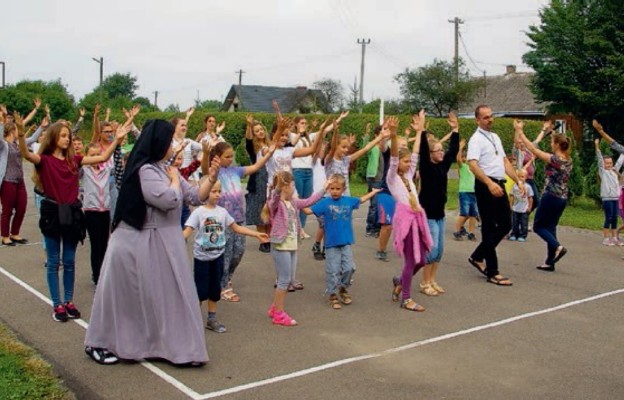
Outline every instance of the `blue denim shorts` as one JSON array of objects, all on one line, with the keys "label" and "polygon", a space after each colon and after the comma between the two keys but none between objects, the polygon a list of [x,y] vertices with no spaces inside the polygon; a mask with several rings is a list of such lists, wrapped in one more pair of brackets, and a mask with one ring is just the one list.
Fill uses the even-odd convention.
[{"label": "blue denim shorts", "polygon": [[478,212],[477,205],[475,193],[463,192],[459,192],[459,215],[465,217],[478,217]]}]

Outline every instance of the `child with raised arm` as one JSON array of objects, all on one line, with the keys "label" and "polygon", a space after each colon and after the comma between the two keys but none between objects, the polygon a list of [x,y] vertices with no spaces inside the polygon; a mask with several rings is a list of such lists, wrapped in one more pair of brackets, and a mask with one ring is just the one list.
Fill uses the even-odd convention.
[{"label": "child with raised arm", "polygon": [[286,313],[284,309],[285,298],[289,287],[293,282],[296,270],[300,224],[298,211],[314,204],[322,197],[327,185],[326,183],[323,191],[318,191],[305,200],[294,197],[295,190],[293,177],[291,173],[286,171],[278,171],[274,176],[269,199],[267,203],[270,215],[272,227],[270,239],[271,243],[271,254],[274,260],[277,278],[277,282],[273,301],[268,312],[274,324],[285,326],[294,326],[298,323]]},{"label": "child with raised arm", "polygon": [[532,207],[534,193],[531,186],[526,183],[527,177],[527,171],[523,169],[519,169],[515,171],[519,181],[513,185],[510,192],[512,215],[512,232],[508,240],[512,241],[525,242],[527,237],[528,229],[528,220]]},{"label": "child with raised arm", "polygon": [[[71,143],[71,136],[69,127],[60,121],[47,128],[46,137],[37,155],[30,152],[25,141],[23,123],[20,116],[16,114],[15,119],[18,130],[19,149],[23,157],[35,165],[35,178],[45,197],[42,201],[39,226],[43,234],[46,245],[46,260],[47,281],[53,305],[52,318],[58,322],[65,322],[70,318],[80,318],[80,313],[73,303],[75,255],[77,244],[85,238],[85,226],[82,205],[78,198],[79,171],[81,166],[106,162],[111,156],[115,146],[128,133],[128,125],[119,126],[114,138],[114,145],[109,146],[100,156],[85,157],[74,155]],[[63,268],[64,301],[62,301],[59,289],[59,266],[62,262]]]},{"label": "child with raised arm", "polygon": [[617,219],[618,213],[618,204],[620,188],[620,178],[613,166],[613,159],[609,156],[603,156],[600,149],[600,138],[594,140],[600,180],[600,193],[605,219],[603,226],[603,240],[602,244],[607,246],[624,245],[624,243],[618,239]]},{"label": "child with raised arm", "polygon": [[413,276],[425,265],[426,258],[433,245],[425,212],[419,203],[418,196],[413,180],[417,165],[422,131],[418,131],[411,154],[407,149],[399,149],[398,139],[396,134],[398,127],[398,117],[389,117],[384,124],[384,129],[391,138],[391,154],[387,178],[387,185],[396,203],[396,207],[393,218],[394,243],[395,251],[405,259],[401,275],[393,278],[392,300],[398,302],[402,292],[401,308],[411,311],[425,311],[424,307],[415,302],[411,297],[411,285]]},{"label": "child with raised arm", "polygon": [[[463,240],[464,237],[472,241],[476,241],[475,230],[478,213],[475,192],[475,178],[466,161],[466,140],[461,138],[457,156],[457,160],[459,179],[459,214],[456,221],[456,229],[452,236],[456,240]],[[468,231],[463,227],[468,220]]]},{"label": "child with raised arm", "polygon": [[367,194],[359,198],[342,195],[346,192],[346,179],[343,175],[334,174],[329,177],[328,184],[329,197],[326,197],[310,208],[305,210],[306,213],[313,213],[318,216],[323,216],[325,223],[325,236],[326,258],[325,262],[326,282],[326,292],[329,296],[329,304],[335,310],[341,309],[341,303],[348,306],[353,302],[347,290],[351,284],[351,278],[355,270],[351,245],[355,242],[352,223],[352,216],[353,210],[358,209],[360,204],[366,202],[382,189],[374,188]]},{"label": "child with raised arm", "polygon": [[[208,174],[207,166],[213,158],[219,157],[221,166],[218,175],[222,190],[217,204],[226,209],[238,224],[245,225],[245,200],[240,178],[254,174],[264,166],[275,150],[275,146],[271,146],[263,157],[257,160],[255,164],[244,167],[232,165],[234,158],[234,150],[231,144],[224,142],[218,142],[211,148],[209,159],[203,165],[203,173]],[[222,299],[231,302],[240,302],[240,296],[234,292],[231,280],[234,272],[240,263],[245,252],[245,237],[231,230],[226,229],[225,233],[224,270],[222,278]]]},{"label": "child with raised arm", "polygon": [[195,209],[186,222],[184,233],[185,240],[196,232],[193,246],[194,268],[194,278],[200,303],[207,302],[207,309],[208,315],[206,328],[217,333],[223,333],[228,330],[216,319],[217,303],[221,297],[221,283],[224,270],[224,253],[226,246],[226,230],[229,229],[238,234],[255,237],[262,242],[268,242],[268,234],[255,231],[239,225],[226,209],[218,205],[221,194],[221,183],[217,180],[211,187],[208,199],[206,204]]}]

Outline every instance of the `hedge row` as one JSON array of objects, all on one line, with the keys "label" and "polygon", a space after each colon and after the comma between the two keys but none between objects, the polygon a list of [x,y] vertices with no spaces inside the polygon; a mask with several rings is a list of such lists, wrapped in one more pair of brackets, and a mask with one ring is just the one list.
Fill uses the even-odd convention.
[{"label": "hedge row", "polygon": [[[217,118],[218,123],[225,121],[226,125],[223,135],[236,149],[236,161],[242,165],[247,165],[249,161],[244,148],[244,139],[246,124],[246,113],[217,112],[212,114]],[[353,133],[358,137],[358,145],[362,145],[362,138],[367,123],[374,125],[378,123],[379,119],[378,115],[370,114],[356,114],[352,113],[341,123],[341,132],[346,134]],[[587,194],[595,194],[595,184],[592,180],[594,176],[585,174],[580,167],[578,153],[574,151],[575,164],[570,181],[571,197],[583,195],[585,189],[589,189]],[[494,121],[493,130],[498,133],[507,152],[511,151],[514,136],[513,119],[505,118],[499,118]],[[196,111],[189,121],[187,136],[194,139],[198,133],[204,130],[204,119],[208,113]],[[169,120],[175,117],[184,117],[183,113],[149,112],[151,113],[140,113],[136,119],[137,126],[141,126],[146,120],[159,118]],[[449,132],[449,126],[444,118],[428,118],[429,125],[428,129],[440,137]],[[460,119],[460,134],[468,140],[476,128],[475,119]],[[540,121],[525,121],[525,132],[529,138],[534,138],[540,130],[542,125]],[[269,131],[275,121],[275,115],[271,113],[254,113],[254,118],[261,121]],[[401,135],[411,122],[411,117],[407,115],[399,115],[399,132]],[[366,166],[366,156],[357,161],[357,174],[363,179]],[[540,188],[543,181],[543,166],[538,162],[536,170],[536,182]],[[323,118],[336,118],[338,115],[324,115],[311,114],[305,115],[309,122],[316,118],[321,122]],[[113,112],[111,119],[123,120],[122,114]],[[548,140],[542,142],[542,149],[550,151]],[[85,131],[91,128],[86,126]],[[84,132],[85,136],[91,134]]]}]

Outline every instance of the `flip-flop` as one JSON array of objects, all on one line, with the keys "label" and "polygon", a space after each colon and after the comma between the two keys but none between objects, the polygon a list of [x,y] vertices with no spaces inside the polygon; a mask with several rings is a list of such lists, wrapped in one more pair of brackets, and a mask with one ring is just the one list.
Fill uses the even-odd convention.
[{"label": "flip-flop", "polygon": [[[512,286],[513,284],[510,280],[509,278],[501,276],[500,278],[492,277],[488,278],[487,281],[488,282],[496,285],[503,286]],[[505,282],[507,283],[502,283]]]},{"label": "flip-flop", "polygon": [[567,249],[564,247],[561,248],[561,249],[556,255],[553,260],[553,264],[557,262],[567,254]]},{"label": "flip-flop", "polygon": [[14,238],[10,239],[15,243],[20,244],[26,244],[28,243],[28,239],[23,238],[21,239],[12,239]]},{"label": "flip-flop", "polygon": [[468,261],[471,265],[479,271],[482,275],[487,276],[486,273],[485,269],[482,269],[479,265],[474,259],[470,258],[469,257]]}]

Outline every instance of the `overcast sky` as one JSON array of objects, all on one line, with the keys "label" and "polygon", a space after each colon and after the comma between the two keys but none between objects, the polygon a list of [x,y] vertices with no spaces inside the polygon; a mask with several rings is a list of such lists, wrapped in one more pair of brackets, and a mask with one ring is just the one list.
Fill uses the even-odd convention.
[{"label": "overcast sky", "polygon": [[412,68],[425,65],[437,58],[452,60],[454,49],[453,24],[446,21],[457,16],[466,21],[460,28],[464,44],[475,65],[468,58],[460,41],[460,52],[473,74],[498,75],[504,73],[506,64],[516,64],[519,71],[527,71],[520,58],[528,50],[525,32],[528,26],[539,22],[538,11],[548,0],[255,0],[222,1],[200,0],[110,0],[97,2],[86,0],[28,0],[7,2],[3,7],[0,61],[6,62],[6,81],[11,84],[26,79],[52,80],[60,78],[77,100],[99,84],[99,66],[92,58],[104,57],[104,75],[128,72],[138,77],[139,95],[154,99],[153,91],[159,91],[158,103],[161,108],[175,102],[183,109],[193,104],[194,98],[222,100],[232,84],[239,82],[236,70],[243,69],[243,84],[291,87],[296,86],[311,86],[314,81],[327,77],[341,81],[347,90],[359,76],[361,51],[356,39],[370,38],[371,42],[366,48],[365,99],[399,97],[399,88],[392,78],[407,67]]}]

